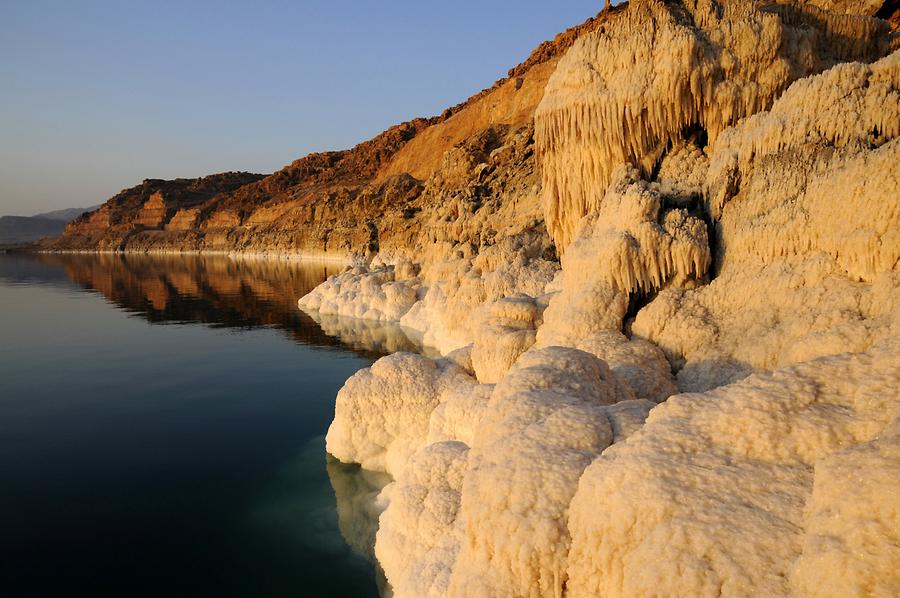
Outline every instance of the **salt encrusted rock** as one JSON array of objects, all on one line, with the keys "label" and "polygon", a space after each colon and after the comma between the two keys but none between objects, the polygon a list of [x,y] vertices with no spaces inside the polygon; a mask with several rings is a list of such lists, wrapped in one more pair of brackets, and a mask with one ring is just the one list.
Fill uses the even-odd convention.
[{"label": "salt encrusted rock", "polygon": [[[537,143],[542,161],[546,220],[562,254],[561,273],[549,262],[546,243],[521,231],[493,243],[441,245],[422,253],[417,302],[402,318],[445,351],[465,346],[448,361],[380,362],[342,392],[333,440],[349,459],[364,459],[398,476],[378,550],[399,596],[796,595],[825,592],[897,594],[898,507],[893,499],[900,423],[900,271],[898,167],[900,150],[900,53],[870,65],[833,63],[882,56],[888,43],[882,23],[792,5],[766,6],[735,0],[676,2],[634,0],[621,23],[582,38],[560,64],[537,115]],[[471,234],[479,218],[462,196],[447,204],[446,234]],[[490,173],[467,149],[446,157],[467,172]],[[621,332],[629,306],[638,312],[626,338]],[[673,370],[681,389],[707,392],[674,396]],[[389,281],[372,280],[365,297]]]},{"label": "salt encrusted rock", "polygon": [[526,295],[519,294],[496,301],[489,306],[487,316],[482,324],[476,331],[476,336],[472,353],[472,362],[476,376],[481,383],[490,384],[498,382],[517,359],[523,353],[535,343],[536,325],[539,321],[540,313],[534,299]]},{"label": "salt encrusted rock", "polygon": [[633,397],[601,360],[587,353],[569,348],[553,347],[525,352],[495,388],[474,439],[462,489],[461,514],[465,535],[451,579],[450,595],[532,596],[551,595],[562,590],[569,539],[565,524],[568,506],[584,467],[615,438],[605,406]]},{"label": "salt encrusted rock", "polygon": [[508,297],[524,296],[535,297],[543,294],[546,286],[559,271],[558,265],[536,254],[540,244],[528,234],[505,238],[500,242],[483,250],[477,257],[449,257],[440,261],[435,261],[422,273],[429,289],[422,299],[400,320],[403,326],[421,332],[425,343],[445,353],[473,343],[484,331],[484,323],[492,318],[490,304]]},{"label": "salt encrusted rock", "polygon": [[711,259],[705,223],[682,209],[664,211],[662,199],[655,186],[641,180],[636,169],[623,167],[618,170],[599,210],[580,221],[577,235],[562,259],[563,271],[554,285],[560,290],[550,301],[543,318],[544,322],[537,334],[538,346],[564,345],[575,346],[582,339],[596,332],[621,329],[628,303],[629,292],[649,293],[661,288],[691,284],[704,276]]},{"label": "salt encrusted rock", "polygon": [[469,384],[459,384],[446,390],[443,394],[441,403],[435,408],[431,415],[427,438],[427,442],[431,443],[448,440],[457,440],[470,445],[474,442],[475,433],[484,417],[494,386],[487,384],[477,384],[473,382]]},{"label": "salt encrusted rock", "polygon": [[870,65],[846,64],[795,83],[771,108],[722,133],[712,151],[706,188],[710,212],[718,221],[722,257],[717,278],[709,285],[692,290],[667,289],[637,315],[632,332],[659,345],[676,368],[681,390],[704,390],[735,381],[755,370],[770,369],[842,351],[865,351],[875,343],[900,333],[900,272],[900,120],[900,51]]},{"label": "salt encrusted rock", "polygon": [[383,266],[370,269],[363,265],[348,269],[339,275],[332,276],[298,301],[298,307],[308,311],[315,311],[324,315],[334,315],[381,321],[398,321],[414,305],[418,298],[417,291],[421,285],[417,279],[409,277],[412,271],[411,266],[400,265],[400,279],[394,266]]},{"label": "salt encrusted rock", "polygon": [[628,384],[638,398],[658,403],[678,392],[669,364],[661,350],[653,344],[642,339],[630,340],[618,331],[607,331],[594,334],[584,339],[579,343],[578,348],[593,354],[602,359],[619,378]]},{"label": "salt encrusted rock", "polygon": [[461,368],[446,360],[433,361],[423,356],[407,353],[397,353],[379,360],[370,367],[359,371],[346,382],[336,398],[335,417],[326,435],[326,450],[342,462],[355,462],[368,469],[387,472],[396,477],[400,474],[412,455],[426,443],[431,413],[438,405],[445,390],[461,384],[475,384]]},{"label": "salt encrusted rock", "polygon": [[375,548],[376,554],[396,597],[439,598],[447,596],[450,578],[459,548],[462,535],[462,527],[457,517],[460,501],[460,493],[469,450],[468,446],[462,442],[448,441],[430,444],[412,457],[403,477],[392,490],[390,505],[381,517]]},{"label": "salt encrusted rock", "polygon": [[581,37],[560,62],[550,81],[535,115],[535,136],[542,172],[546,226],[561,253],[567,251],[581,217],[599,208],[616,167],[624,163],[635,164],[648,176],[668,145],[679,142],[687,129],[702,129],[712,144],[724,129],[752,114],[768,108],[793,80],[824,70],[839,62],[876,59],[886,53],[886,25],[876,19],[831,14],[815,8],[795,5],[763,8],[742,0],[701,1],[677,3],[654,0],[633,0],[615,24]]},{"label": "salt encrusted rock", "polygon": [[895,545],[897,513],[895,498],[898,436],[885,428],[900,415],[900,353],[895,346],[869,353],[821,358],[705,393],[678,395],[653,409],[644,427],[627,441],[608,449],[585,471],[571,504],[569,522],[572,544],[568,559],[568,596],[692,595],[788,595],[793,587],[801,594],[834,595],[894,594],[897,586]]},{"label": "salt encrusted rock", "polygon": [[815,464],[812,493],[806,504],[802,553],[795,565],[791,580],[793,589],[797,595],[850,596],[854,595],[895,596],[900,585],[900,509],[900,418],[896,418],[879,436],[870,441],[835,452]]}]

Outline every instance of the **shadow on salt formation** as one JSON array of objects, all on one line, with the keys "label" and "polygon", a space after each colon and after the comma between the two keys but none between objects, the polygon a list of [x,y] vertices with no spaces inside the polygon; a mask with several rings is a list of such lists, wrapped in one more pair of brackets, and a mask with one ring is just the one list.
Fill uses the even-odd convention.
[{"label": "shadow on salt formation", "polygon": [[382,354],[390,354],[398,352],[409,352],[421,354],[431,358],[437,358],[441,355],[436,349],[423,345],[422,334],[393,322],[387,322],[368,320],[336,315],[326,315],[314,310],[307,311],[301,310],[312,318],[321,328],[326,335],[336,338],[343,344],[354,349]]},{"label": "shadow on salt formation", "polygon": [[375,558],[375,544],[379,523],[379,518],[387,505],[386,498],[379,496],[386,486],[392,482],[391,476],[385,473],[366,470],[355,464],[345,464],[326,453],[326,467],[329,479],[335,495],[339,529],[342,536],[351,549],[375,564],[375,572],[379,595],[383,597],[392,595],[383,571]]},{"label": "shadow on salt formation", "polygon": [[386,505],[384,501],[379,499],[379,494],[392,480],[391,476],[385,473],[366,470],[355,464],[344,464],[326,453],[328,476],[336,498],[338,521],[341,533],[349,546],[358,553],[374,561],[374,547],[379,518]]}]

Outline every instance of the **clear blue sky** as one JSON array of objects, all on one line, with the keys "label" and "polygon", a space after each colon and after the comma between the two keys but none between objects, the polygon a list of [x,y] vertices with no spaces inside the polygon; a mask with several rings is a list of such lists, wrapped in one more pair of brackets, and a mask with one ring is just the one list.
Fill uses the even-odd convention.
[{"label": "clear blue sky", "polygon": [[542,41],[598,12],[603,0],[572,0],[565,2],[493,0],[350,2],[332,0],[235,2],[85,1],[0,0],[0,214],[28,215],[52,209],[93,205],[145,178],[191,177],[228,170],[270,172],[311,151],[347,148],[411,117],[433,115],[493,83]]}]

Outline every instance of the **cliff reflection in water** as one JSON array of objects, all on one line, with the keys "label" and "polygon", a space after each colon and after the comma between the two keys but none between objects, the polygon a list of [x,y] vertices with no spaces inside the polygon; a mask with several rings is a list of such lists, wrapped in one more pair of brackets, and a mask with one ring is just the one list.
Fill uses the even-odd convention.
[{"label": "cliff reflection in water", "polygon": [[297,308],[296,301],[331,275],[341,271],[342,265],[334,263],[233,258],[226,256],[110,254],[38,254],[17,256],[15,272],[1,272],[0,276],[39,279],[58,283],[61,269],[71,282],[87,290],[99,292],[114,305],[155,323],[200,322],[211,326],[240,328],[271,327],[282,329],[296,342],[306,345],[347,349],[368,357],[378,357],[394,351],[422,351],[421,345],[395,325],[333,317],[310,316]]}]

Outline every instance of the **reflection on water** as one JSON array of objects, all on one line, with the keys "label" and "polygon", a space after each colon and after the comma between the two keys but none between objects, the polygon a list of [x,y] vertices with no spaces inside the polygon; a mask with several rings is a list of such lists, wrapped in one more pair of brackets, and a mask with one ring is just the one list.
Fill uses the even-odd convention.
[{"label": "reflection on water", "polygon": [[379,493],[392,481],[389,474],[365,470],[354,464],[344,464],[329,455],[327,461],[327,473],[336,496],[338,519],[341,532],[347,543],[361,555],[374,559],[374,548],[379,516],[386,506],[385,502],[379,499]]},{"label": "reflection on water", "polygon": [[193,256],[71,255],[28,255],[0,254],[0,377],[0,512],[4,513],[0,543],[0,583],[5,595],[157,596],[172,593],[225,596],[374,596],[382,589],[371,559],[379,507],[375,499],[388,478],[325,459],[323,436],[333,416],[335,394],[348,376],[387,352],[419,349],[398,327],[333,318],[316,321],[296,308],[296,300],[340,268],[335,265]]},{"label": "reflection on water", "polygon": [[421,353],[432,358],[436,358],[441,355],[435,350],[421,344],[421,336],[412,331],[408,330],[393,322],[383,322],[353,318],[336,315],[324,315],[317,312],[312,312],[308,314],[321,328],[328,335],[339,340],[344,344],[362,350],[371,351],[385,355],[402,351]]},{"label": "reflection on water", "polygon": [[399,351],[424,352],[415,334],[408,334],[397,324],[305,313],[297,308],[296,302],[330,275],[339,273],[344,267],[334,262],[302,262],[286,260],[243,259],[223,256],[115,254],[9,254],[0,263],[0,279],[15,283],[61,284],[68,281],[88,290],[99,292],[110,302],[153,323],[201,322],[216,327],[254,328],[271,327],[282,329],[299,343],[312,346],[348,348],[370,357],[376,357]]}]

